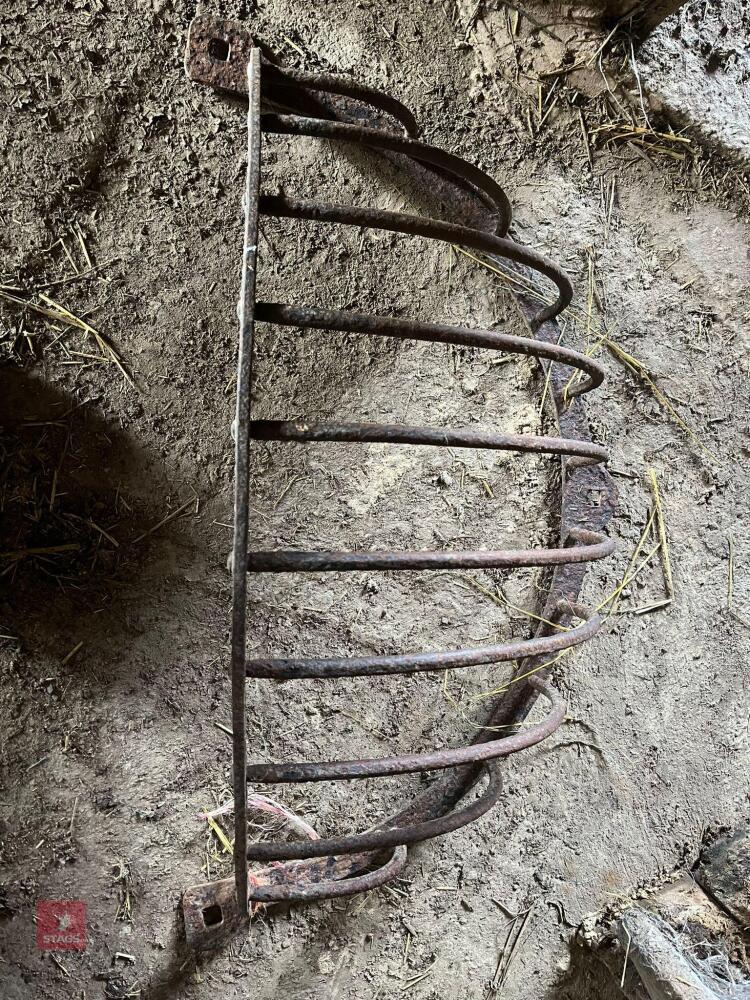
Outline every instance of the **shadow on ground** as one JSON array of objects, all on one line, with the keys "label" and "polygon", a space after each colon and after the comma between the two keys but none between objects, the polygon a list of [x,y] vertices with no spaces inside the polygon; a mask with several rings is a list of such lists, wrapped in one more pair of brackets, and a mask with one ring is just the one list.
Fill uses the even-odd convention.
[{"label": "shadow on ground", "polygon": [[[143,568],[157,557],[151,530],[163,514],[164,505],[157,499],[169,491],[161,465],[133,438],[104,415],[97,398],[80,400],[42,378],[19,369],[7,368],[0,371],[0,619],[1,630],[31,641],[52,637],[74,617],[86,620],[87,630],[107,637],[111,628],[110,616],[105,613],[115,594],[125,595],[130,605],[146,598],[142,584]],[[190,546],[194,542],[190,519],[180,524],[180,540]]]}]

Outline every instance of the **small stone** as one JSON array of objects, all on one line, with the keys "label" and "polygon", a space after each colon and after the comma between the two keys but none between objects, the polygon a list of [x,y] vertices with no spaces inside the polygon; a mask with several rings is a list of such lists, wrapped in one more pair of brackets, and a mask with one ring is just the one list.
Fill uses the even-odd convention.
[{"label": "small stone", "polygon": [[317,962],[319,971],[324,975],[331,975],[335,970],[336,966],[331,955],[328,953],[323,953],[318,958],[318,962]]}]

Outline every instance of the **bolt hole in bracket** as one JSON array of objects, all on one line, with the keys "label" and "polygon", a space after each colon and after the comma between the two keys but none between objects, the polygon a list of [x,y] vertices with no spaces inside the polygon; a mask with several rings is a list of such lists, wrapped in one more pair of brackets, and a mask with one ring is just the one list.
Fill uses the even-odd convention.
[{"label": "bolt hole in bracket", "polygon": [[[234,541],[229,563],[233,590],[231,656],[234,819],[234,877],[189,888],[182,897],[187,941],[195,949],[214,949],[247,920],[252,906],[333,898],[370,890],[395,877],[407,861],[407,846],[456,830],[489,810],[502,796],[499,761],[550,736],[565,718],[566,704],[550,683],[547,661],[552,654],[585,642],[600,628],[600,617],[577,603],[587,563],[611,554],[615,544],[603,533],[614,511],[616,495],[602,446],[593,443],[582,397],[601,383],[604,373],[597,362],[561,344],[556,318],[573,297],[570,279],[554,262],[508,237],[511,204],[494,179],[459,156],[418,141],[413,115],[396,99],[345,78],[282,68],[261,53],[245,24],[200,16],[190,24],[185,67],[191,80],[248,100],[248,157],[244,197],[245,227],[240,298],[236,414],[233,426],[235,453]],[[561,463],[560,540],[558,547],[525,550],[329,552],[251,551],[248,547],[249,444],[251,440],[371,442],[501,450],[558,455]],[[251,365],[254,322],[473,347],[535,357],[548,384],[560,436],[503,435],[488,431],[375,424],[251,419]],[[534,636],[492,646],[381,656],[249,659],[246,654],[247,576],[254,573],[447,570],[519,567],[546,567],[548,590],[539,610],[544,620]],[[368,227],[461,245],[479,251],[525,281],[540,275],[556,289],[553,303],[542,308],[522,291],[514,294],[524,335],[382,316],[255,301],[258,218],[262,215]],[[306,678],[363,677],[460,668],[515,661],[517,681],[493,705],[484,725],[510,734],[499,738],[487,727],[471,745],[376,759],[248,765],[245,726],[245,689],[247,677],[300,681]],[[365,148],[414,179],[450,220],[260,195],[263,137],[273,134],[316,137]],[[342,780],[440,770],[441,774],[417,798],[367,832],[310,841],[247,844],[247,784]],[[548,706],[541,721],[521,726],[541,696]],[[486,776],[484,792],[461,806],[461,801]],[[251,873],[248,861],[266,863]]]}]

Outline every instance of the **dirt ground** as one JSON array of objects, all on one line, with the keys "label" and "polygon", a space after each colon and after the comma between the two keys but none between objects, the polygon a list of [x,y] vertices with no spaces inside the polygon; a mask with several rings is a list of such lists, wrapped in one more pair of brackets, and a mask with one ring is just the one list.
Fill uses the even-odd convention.
[{"label": "dirt ground", "polygon": [[[656,470],[675,586],[671,603],[652,538],[633,566],[652,553],[596,639],[556,665],[556,682],[569,698],[569,718],[553,739],[508,761],[503,804],[467,829],[415,849],[402,879],[364,898],[267,912],[223,952],[197,960],[184,950],[178,900],[186,886],[229,874],[230,858],[197,812],[227,801],[230,762],[228,658],[232,467],[231,438],[245,135],[242,109],[188,81],[181,69],[186,31],[197,4],[180,0],[66,0],[58,5],[10,0],[0,21],[4,162],[0,180],[1,466],[0,671],[2,677],[0,991],[3,997],[357,998],[595,1000],[609,989],[574,932],[585,916],[647,889],[695,859],[705,834],[748,815],[750,572],[748,522],[750,251],[748,174],[700,131],[669,137],[669,120],[652,112],[648,134],[622,135],[627,115],[642,125],[645,106],[623,47],[591,61],[607,32],[507,6],[430,0],[390,4],[199,3],[197,11],[242,18],[290,65],[341,72],[390,91],[412,108],[428,140],[482,165],[505,187],[515,210],[514,236],[564,264],[578,287],[564,342],[592,351],[607,368],[608,380],[587,404],[596,436],[609,447],[620,498],[612,528],[619,550],[587,575],[584,597],[593,606],[613,593],[631,562],[653,505],[647,470]],[[554,539],[558,485],[553,464],[537,457],[396,447],[277,444],[253,450],[252,532],[259,548],[457,548],[540,545]],[[258,417],[322,416],[452,426],[474,423],[520,433],[549,429],[538,370],[478,351],[259,327],[254,394]],[[250,582],[250,649],[280,654],[449,648],[531,634],[541,581],[530,571],[461,574],[261,576]],[[515,330],[518,324],[506,285],[491,271],[450,248],[390,234],[263,220],[259,297]],[[483,695],[508,677],[507,669],[486,667],[459,674],[356,681],[248,685],[250,753],[258,761],[364,756],[468,741],[482,720]],[[263,189],[314,193],[330,200],[421,212],[420,200],[389,169],[320,141],[270,138],[264,153]],[[423,779],[282,788],[282,799],[324,835],[364,828],[415,794]],[[38,899],[82,899],[88,906],[88,948],[55,955],[37,950],[33,914]],[[541,76],[583,53],[587,66],[561,76]],[[683,15],[700,35],[703,3]],[[507,931],[524,929],[508,966]]]}]

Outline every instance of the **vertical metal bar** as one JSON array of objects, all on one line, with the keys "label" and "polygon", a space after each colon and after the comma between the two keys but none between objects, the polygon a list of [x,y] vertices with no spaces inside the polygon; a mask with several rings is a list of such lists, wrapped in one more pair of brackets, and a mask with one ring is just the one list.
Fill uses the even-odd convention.
[{"label": "vertical metal bar", "polygon": [[239,341],[235,428],[235,476],[233,566],[233,598],[231,652],[234,808],[235,816],[234,856],[236,900],[240,918],[248,917],[248,898],[247,827],[245,683],[248,524],[249,508],[249,433],[258,228],[258,200],[260,177],[260,51],[253,48],[248,65],[248,145],[246,182],[244,199],[245,223],[240,300],[238,305]]}]

